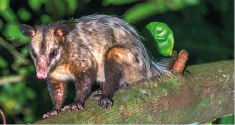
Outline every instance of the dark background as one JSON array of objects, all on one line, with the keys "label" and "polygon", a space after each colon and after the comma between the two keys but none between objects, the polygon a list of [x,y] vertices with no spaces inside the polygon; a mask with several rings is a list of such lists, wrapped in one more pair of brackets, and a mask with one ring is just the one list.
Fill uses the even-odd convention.
[{"label": "dark background", "polygon": [[[170,27],[174,34],[175,43],[173,49],[179,51],[185,48],[189,53],[189,59],[186,65],[192,65],[223,60],[234,59],[234,0],[181,0],[177,1],[167,0],[114,0],[110,2],[111,0],[30,0],[0,0],[0,36],[3,40],[0,39],[0,109],[2,109],[6,117],[7,123],[31,123],[37,120],[40,120],[43,114],[51,110],[53,106],[47,88],[46,81],[37,79],[34,65],[32,61],[28,64],[22,63],[7,48],[13,47],[23,58],[31,60],[27,47],[29,40],[20,33],[19,28],[21,24],[25,24],[33,26],[38,25],[43,23],[47,23],[74,18],[79,18],[83,16],[94,14],[100,14],[115,15],[128,21],[140,32],[149,22],[164,22]],[[71,104],[75,96],[74,84],[69,84],[65,104]],[[153,43],[147,43],[143,41],[147,48],[156,59],[158,52]],[[23,77],[25,79],[12,82],[7,82],[1,83],[1,80],[6,79],[14,75]],[[3,46],[4,43],[9,43],[7,47]]]}]

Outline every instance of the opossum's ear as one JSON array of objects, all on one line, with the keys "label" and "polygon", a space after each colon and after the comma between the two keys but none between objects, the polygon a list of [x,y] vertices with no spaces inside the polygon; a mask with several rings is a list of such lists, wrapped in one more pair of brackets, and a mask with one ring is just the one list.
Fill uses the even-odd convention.
[{"label": "opossum's ear", "polygon": [[55,29],[54,34],[59,36],[62,37],[66,35],[70,32],[70,27],[67,25],[64,24],[59,26]]},{"label": "opossum's ear", "polygon": [[20,26],[20,30],[23,35],[27,37],[31,37],[35,35],[35,31],[32,27],[28,25],[23,24]]}]

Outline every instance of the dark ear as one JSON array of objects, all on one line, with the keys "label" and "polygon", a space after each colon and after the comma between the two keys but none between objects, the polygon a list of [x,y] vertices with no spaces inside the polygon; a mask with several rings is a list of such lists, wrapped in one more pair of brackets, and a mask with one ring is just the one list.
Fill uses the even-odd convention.
[{"label": "dark ear", "polygon": [[64,24],[59,26],[55,29],[54,34],[59,36],[62,37],[66,35],[70,32],[70,27],[67,25]]},{"label": "dark ear", "polygon": [[20,26],[20,30],[23,35],[27,37],[31,37],[35,35],[35,31],[32,27],[28,25],[23,24]]}]

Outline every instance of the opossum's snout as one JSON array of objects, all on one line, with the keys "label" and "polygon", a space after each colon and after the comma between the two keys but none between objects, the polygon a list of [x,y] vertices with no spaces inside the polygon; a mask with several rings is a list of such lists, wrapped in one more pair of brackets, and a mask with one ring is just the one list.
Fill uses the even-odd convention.
[{"label": "opossum's snout", "polygon": [[49,60],[45,57],[47,56],[41,56],[43,57],[39,57],[37,60],[36,65],[36,69],[37,77],[40,79],[45,79],[46,78],[48,73],[49,73],[50,68],[49,64]]},{"label": "opossum's snout", "polygon": [[49,49],[49,51],[46,51],[43,55],[42,53],[40,54],[41,53],[36,54],[33,52],[32,51],[32,56],[35,62],[36,69],[37,75],[37,76],[39,79],[43,79],[47,78],[48,75],[53,68],[58,62],[60,60],[63,48],[61,47],[57,47]]},{"label": "opossum's snout", "polygon": [[46,69],[43,68],[38,71],[37,72],[37,77],[40,79],[45,79],[47,77],[47,73]]},{"label": "opossum's snout", "polygon": [[[33,60],[34,58],[35,63],[37,76],[39,79],[43,79],[47,78],[47,77],[51,70],[56,65],[59,60],[61,56],[61,50],[62,52],[61,48],[59,52],[59,50],[56,52],[51,52],[50,54],[46,54],[42,55],[38,54],[37,56],[33,56],[35,54],[32,54]],[[57,54],[55,53],[60,52]]]}]

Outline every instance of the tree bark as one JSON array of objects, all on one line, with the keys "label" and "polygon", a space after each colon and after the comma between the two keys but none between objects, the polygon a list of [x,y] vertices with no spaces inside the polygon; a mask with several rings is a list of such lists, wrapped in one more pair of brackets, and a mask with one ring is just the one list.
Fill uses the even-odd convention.
[{"label": "tree bark", "polygon": [[111,110],[109,109],[104,110],[97,108],[97,101],[89,99],[86,100],[85,105],[85,110],[81,111],[66,111],[34,123],[37,124],[150,124],[188,124],[197,122],[202,123],[209,122],[213,119],[230,114],[234,114],[234,63],[233,59],[228,61],[222,61],[189,66],[185,69],[191,73],[185,72],[187,74],[183,75],[178,73],[153,81],[134,85],[119,89],[115,94],[113,98],[114,104]]}]

